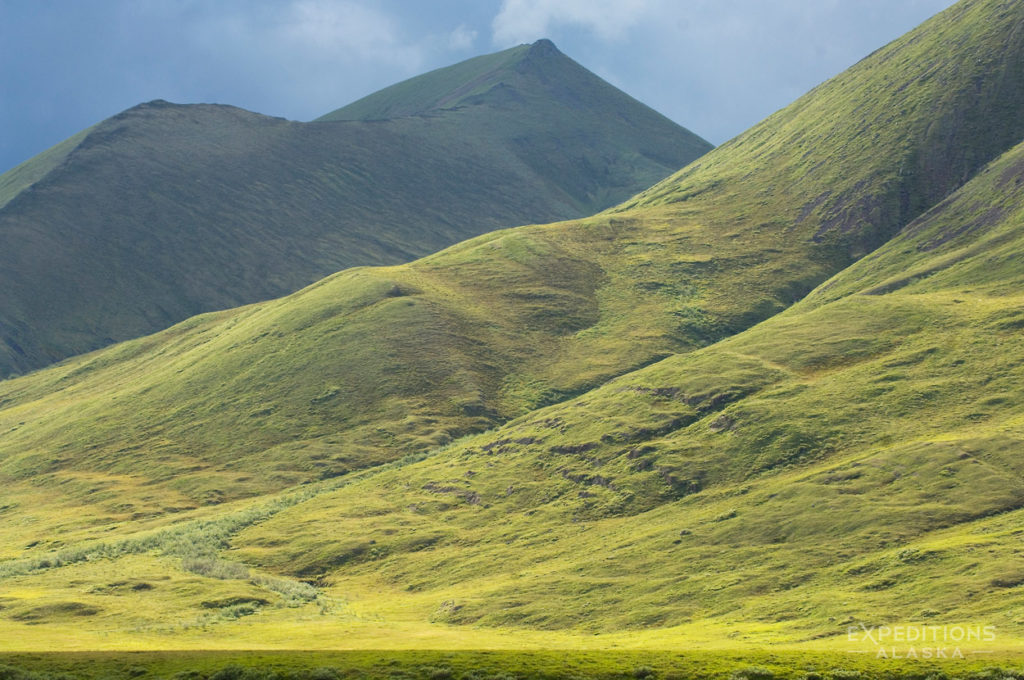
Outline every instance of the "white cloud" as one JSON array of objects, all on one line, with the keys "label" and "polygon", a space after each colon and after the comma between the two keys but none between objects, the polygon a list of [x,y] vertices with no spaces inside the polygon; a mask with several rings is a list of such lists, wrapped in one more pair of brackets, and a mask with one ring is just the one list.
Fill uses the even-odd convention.
[{"label": "white cloud", "polygon": [[655,4],[654,0],[503,0],[500,10],[492,24],[494,43],[502,46],[531,41],[548,36],[554,27],[561,25],[575,25],[591,31],[602,40],[611,41],[622,39],[631,28],[648,14]]},{"label": "white cloud", "polygon": [[464,24],[460,24],[457,28],[452,31],[448,39],[448,48],[453,51],[457,51],[466,50],[472,47],[478,35],[477,31],[470,28]]},{"label": "white cloud", "polygon": [[306,69],[333,64],[338,67],[356,63],[395,66],[412,72],[423,66],[424,48],[410,39],[394,17],[368,3],[355,0],[293,0],[282,2],[253,2],[203,5],[186,20],[186,33],[196,46],[239,65],[254,64],[264,59],[291,65],[303,64]]},{"label": "white cloud", "polygon": [[324,56],[355,56],[365,59],[405,62],[421,60],[418,51],[405,45],[399,30],[391,17],[369,6],[340,0],[296,0],[289,5],[281,17],[280,38],[305,52],[315,51]]},{"label": "white cloud", "polygon": [[[191,5],[191,12],[164,10],[168,22],[183,26],[178,34],[185,47],[179,51],[204,64],[195,70],[196,79],[186,84],[191,94],[170,84],[160,89],[166,98],[226,101],[259,111],[301,119],[317,116],[387,85],[457,60],[454,54],[465,55],[475,49],[479,28],[458,14],[432,16],[428,27],[417,14],[399,11],[395,4],[364,0],[224,0],[214,3],[203,0],[180,0]],[[147,68],[142,77],[152,80],[152,70]]]}]

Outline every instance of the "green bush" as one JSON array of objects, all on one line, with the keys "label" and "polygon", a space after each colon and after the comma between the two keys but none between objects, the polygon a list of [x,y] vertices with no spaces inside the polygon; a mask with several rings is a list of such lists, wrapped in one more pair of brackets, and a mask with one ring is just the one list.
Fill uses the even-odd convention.
[{"label": "green bush", "polygon": [[236,619],[254,614],[258,611],[258,607],[255,604],[247,603],[245,604],[240,604],[227,607],[221,610],[221,617],[229,619]]},{"label": "green bush", "polygon": [[182,560],[182,568],[187,571],[211,578],[226,580],[240,580],[249,579],[249,569],[244,565],[237,563],[220,560],[213,558],[187,558]]},{"label": "green bush", "polygon": [[256,575],[250,580],[254,584],[282,595],[286,600],[295,601],[314,601],[320,594],[316,587],[303,582],[263,575]]},{"label": "green bush", "polygon": [[758,666],[753,666],[734,671],[731,676],[731,680],[773,680],[776,674],[769,669]]},{"label": "green bush", "polygon": [[862,676],[861,672],[856,670],[836,669],[831,672],[830,677],[834,680],[860,680]]}]

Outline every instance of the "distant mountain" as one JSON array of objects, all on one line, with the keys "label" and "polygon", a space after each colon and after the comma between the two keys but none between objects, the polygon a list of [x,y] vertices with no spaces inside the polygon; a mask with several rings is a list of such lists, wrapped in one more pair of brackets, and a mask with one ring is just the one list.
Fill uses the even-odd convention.
[{"label": "distant mountain", "polygon": [[[522,45],[499,52],[470,59],[448,67],[438,69],[388,87],[323,116],[318,120],[385,120],[394,118],[421,115],[464,107],[473,107],[485,102],[505,107],[532,99],[552,99],[574,104],[573,108],[594,110],[601,118],[599,105],[607,105],[609,96],[607,84],[561,53],[550,40],[542,39],[531,45]],[[638,103],[623,92],[615,92],[621,106],[613,109],[617,114]],[[644,107],[631,112],[634,117],[660,119],[660,115]]]},{"label": "distant mountain", "polygon": [[[710,145],[582,68],[545,40],[482,57],[401,83],[313,123],[297,123],[218,105],[174,105],[160,100],[134,107],[83,132],[0,177],[0,376],[36,368],[56,360],[160,329],[194,314],[280,296],[344,267],[400,263],[494,228],[583,216],[615,204],[706,152]],[[391,108],[374,116],[347,115],[384,96]],[[474,96],[453,97],[453,88]]]}]

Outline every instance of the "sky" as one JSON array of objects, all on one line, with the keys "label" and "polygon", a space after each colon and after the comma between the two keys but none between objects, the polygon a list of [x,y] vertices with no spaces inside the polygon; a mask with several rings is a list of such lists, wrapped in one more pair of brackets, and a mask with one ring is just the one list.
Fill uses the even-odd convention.
[{"label": "sky", "polygon": [[715,144],[720,144],[951,4],[949,0],[0,0],[0,173],[81,130],[140,102],[163,99],[178,103],[218,102],[295,120],[310,120],[392,83],[475,56],[546,37],[576,61],[643,102]]}]

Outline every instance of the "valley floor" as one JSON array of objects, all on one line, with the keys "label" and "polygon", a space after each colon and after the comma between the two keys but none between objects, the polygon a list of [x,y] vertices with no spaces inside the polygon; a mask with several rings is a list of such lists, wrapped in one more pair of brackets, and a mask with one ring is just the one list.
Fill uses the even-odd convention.
[{"label": "valley floor", "polygon": [[[937,624],[894,621],[882,626],[836,624],[828,634],[809,635],[791,622],[756,622],[723,616],[662,628],[592,632],[577,628],[558,630],[454,625],[437,620],[444,612],[425,618],[422,611],[436,605],[437,593],[410,594],[372,577],[346,579],[322,590],[315,600],[266,602],[251,581],[210,579],[181,571],[176,560],[152,555],[137,555],[61,567],[61,586],[45,586],[46,572],[8,578],[4,592],[4,608],[21,598],[30,598],[40,606],[0,618],[0,659],[48,659],[51,652],[137,654],[152,652],[189,652],[188,659],[202,653],[269,651],[399,653],[415,657],[417,653],[464,655],[486,650],[507,655],[612,656],[619,654],[649,654],[664,660],[678,654],[710,658],[820,658],[839,666],[949,663],[958,669],[1003,662],[1024,666],[1024,630],[969,621]],[[198,615],[181,605],[178,618],[146,615],[169,611],[159,595],[180,598],[185,591],[204,598]],[[118,605],[101,613],[91,606],[99,597]]]}]

